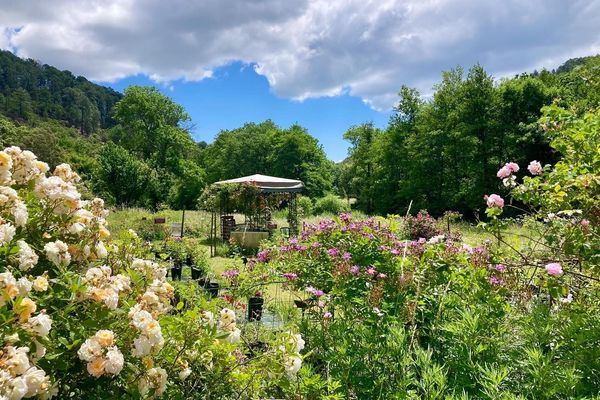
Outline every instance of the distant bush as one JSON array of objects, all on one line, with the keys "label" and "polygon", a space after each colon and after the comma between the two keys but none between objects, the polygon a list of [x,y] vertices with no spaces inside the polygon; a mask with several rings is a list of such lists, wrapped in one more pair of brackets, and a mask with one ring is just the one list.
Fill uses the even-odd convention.
[{"label": "distant bush", "polygon": [[410,239],[416,240],[420,238],[430,239],[430,238],[439,234],[440,232],[437,221],[434,218],[430,216],[426,210],[420,210],[416,216],[409,215],[405,220],[405,224],[408,235]]},{"label": "distant bush", "polygon": [[315,201],[314,212],[316,214],[322,214],[327,213],[334,214],[338,214],[345,211],[350,211],[350,207],[347,202],[340,198],[332,194],[327,195]]},{"label": "distant bush", "polygon": [[300,216],[305,217],[311,216],[313,213],[313,203],[311,197],[302,196],[298,198],[298,212]]}]

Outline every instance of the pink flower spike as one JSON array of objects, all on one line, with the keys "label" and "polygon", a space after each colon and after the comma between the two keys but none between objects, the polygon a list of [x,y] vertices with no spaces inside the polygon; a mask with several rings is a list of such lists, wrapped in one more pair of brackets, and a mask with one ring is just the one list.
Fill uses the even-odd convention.
[{"label": "pink flower spike", "polygon": [[560,264],[561,263],[550,263],[545,266],[545,268],[548,274],[552,276],[557,277],[561,276],[563,274],[563,270]]},{"label": "pink flower spike", "polygon": [[331,319],[333,316],[331,312],[325,312],[323,315],[323,319]]}]

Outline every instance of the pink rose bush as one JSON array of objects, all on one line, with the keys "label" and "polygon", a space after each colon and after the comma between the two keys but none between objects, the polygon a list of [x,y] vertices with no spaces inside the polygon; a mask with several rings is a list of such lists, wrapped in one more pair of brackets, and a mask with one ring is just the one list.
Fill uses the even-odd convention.
[{"label": "pink rose bush", "polygon": [[[563,158],[553,166],[544,166],[538,161],[529,162],[526,176],[517,177],[520,167],[509,161],[496,173],[508,195],[492,194],[485,197],[487,221],[480,223],[495,237],[480,243],[465,243],[450,232],[435,232],[429,237],[414,237],[410,234],[418,229],[404,229],[400,217],[355,219],[347,215],[306,226],[300,237],[264,247],[253,262],[253,270],[240,273],[258,280],[293,274],[294,279],[285,281],[286,288],[299,297],[298,316],[308,352],[303,362],[329,379],[345,382],[335,393],[343,398],[480,398],[592,398],[600,389],[600,359],[594,350],[600,338],[598,278],[599,268],[600,168],[598,153],[600,110],[581,116],[554,106],[545,109],[544,125],[555,149]],[[510,220],[502,218],[509,204],[520,215]],[[540,370],[548,373],[540,380]]]}]

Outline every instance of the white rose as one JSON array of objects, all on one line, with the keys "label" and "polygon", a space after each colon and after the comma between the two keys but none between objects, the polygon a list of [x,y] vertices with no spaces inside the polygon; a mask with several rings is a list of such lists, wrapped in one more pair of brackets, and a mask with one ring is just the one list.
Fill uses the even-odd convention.
[{"label": "white rose", "polygon": [[119,374],[123,367],[124,363],[124,359],[123,355],[116,346],[114,346],[109,348],[106,354],[106,360],[105,371],[110,374],[115,375]]},{"label": "white rose", "polygon": [[143,357],[151,353],[152,349],[152,344],[146,336],[142,335],[134,340],[134,348],[132,352],[132,356],[140,358]]},{"label": "white rose", "polygon": [[285,358],[284,362],[285,368],[286,373],[290,379],[294,379],[296,374],[300,369],[302,364],[302,360],[300,356],[298,355],[287,355]]},{"label": "white rose", "polygon": [[89,338],[82,344],[78,351],[78,355],[80,359],[84,361],[90,362],[102,355],[102,348],[98,342],[95,338]]},{"label": "white rose", "polygon": [[27,388],[27,392],[25,395],[27,398],[35,396],[44,392],[48,385],[49,380],[44,371],[36,367],[32,367],[26,371],[23,377],[26,383]]},{"label": "white rose", "polygon": [[47,336],[51,329],[52,324],[52,320],[46,313],[41,313],[36,316],[29,319],[28,324],[33,331],[39,336],[43,337]]},{"label": "white rose", "polygon": [[185,370],[180,371],[179,376],[179,378],[182,382],[183,381],[188,378],[192,371],[190,368],[183,369]]},{"label": "white rose", "polygon": [[18,296],[23,297],[27,295],[31,290],[32,286],[32,282],[30,282],[27,278],[23,277],[18,279],[16,284],[18,291],[19,291]]}]

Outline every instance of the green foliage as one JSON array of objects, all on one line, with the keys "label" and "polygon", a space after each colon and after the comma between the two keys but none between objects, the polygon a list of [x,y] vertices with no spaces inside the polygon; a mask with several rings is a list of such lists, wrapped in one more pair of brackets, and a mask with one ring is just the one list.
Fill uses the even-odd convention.
[{"label": "green foliage", "polygon": [[297,200],[297,204],[299,217],[308,217],[312,215],[313,215],[314,207],[313,202],[310,197],[304,196],[299,196]]},{"label": "green foliage", "polygon": [[134,157],[125,149],[113,143],[107,143],[100,151],[97,170],[95,174],[97,180],[95,184],[96,191],[103,194],[108,200],[116,204],[129,205],[137,205],[144,204],[152,206],[153,195],[156,189],[156,183],[157,177],[153,175],[152,169],[144,162]]},{"label": "green foliage", "polygon": [[111,117],[112,106],[122,97],[119,93],[111,89],[94,84],[82,77],[76,77],[68,71],[62,71],[47,65],[42,65],[31,59],[23,60],[8,51],[0,50],[0,101],[0,112],[12,118],[20,120],[31,120],[35,118],[60,120],[86,134],[94,133],[99,127],[104,128],[111,127],[114,123]]},{"label": "green foliage", "polygon": [[331,214],[336,215],[344,211],[350,211],[350,207],[348,202],[332,194],[329,194],[321,198],[316,199],[314,203],[314,212],[316,215],[321,214]]},{"label": "green foliage", "polygon": [[333,176],[331,163],[326,156],[318,141],[299,125],[293,125],[286,130],[276,126],[272,121],[268,120],[259,124],[249,123],[240,128],[228,131],[220,131],[213,144],[209,145],[203,153],[202,158],[207,170],[208,180],[212,182],[260,173],[261,174],[301,180],[305,183],[308,196],[320,196],[331,188]]},{"label": "green foliage", "polygon": [[492,174],[508,159],[518,162],[537,160],[543,163],[554,163],[559,153],[550,147],[548,138],[537,123],[542,108],[558,98],[560,106],[574,107],[578,115],[600,105],[600,55],[574,62],[554,73],[523,74],[497,83],[477,64],[466,73],[460,68],[444,72],[431,99],[424,102],[416,90],[402,87],[394,114],[385,130],[379,131],[369,124],[350,128],[345,136],[351,145],[348,159],[336,169],[335,187],[340,195],[358,198],[357,207],[369,213],[393,213],[404,214],[412,200],[414,211],[425,207],[438,217],[447,209],[457,210],[470,219],[477,217],[481,206],[481,193],[492,193],[502,190]]},{"label": "green foliage", "polygon": [[199,165],[192,161],[186,160],[180,160],[179,168],[180,172],[176,175],[175,181],[172,186],[169,201],[170,206],[175,209],[195,209],[197,206],[198,200],[202,191],[205,186],[205,172]]},{"label": "green foliage", "polygon": [[[111,130],[109,138],[129,153],[130,157],[135,158],[136,162],[128,164],[137,171],[131,170],[127,179],[131,179],[141,169],[146,168],[147,176],[138,178],[137,187],[147,187],[148,194],[140,193],[134,198],[128,195],[112,196],[117,204],[126,204],[145,205],[156,208],[159,204],[168,202],[174,209],[194,208],[205,183],[205,174],[203,169],[197,162],[199,150],[188,131],[181,125],[190,120],[182,106],[177,104],[153,87],[130,86],[125,92],[124,97],[114,106],[114,117],[118,125]],[[103,182],[104,187],[108,188],[113,185],[107,175],[100,173],[99,180]]]}]

